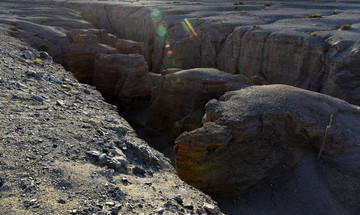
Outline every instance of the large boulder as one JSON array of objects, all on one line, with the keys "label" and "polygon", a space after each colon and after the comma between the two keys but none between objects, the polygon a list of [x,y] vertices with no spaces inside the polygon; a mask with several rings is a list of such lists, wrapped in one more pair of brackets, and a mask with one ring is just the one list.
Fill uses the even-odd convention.
[{"label": "large boulder", "polygon": [[[311,174],[318,174],[323,184],[319,184],[334,194],[335,198],[350,210],[360,212],[358,201],[360,190],[359,172],[360,160],[360,107],[352,105],[344,101],[325,95],[285,85],[265,85],[245,88],[237,91],[228,92],[218,100],[212,100],[206,104],[206,113],[203,118],[203,127],[190,132],[185,132],[175,140],[176,169],[181,178],[196,187],[208,193],[240,193],[266,179],[280,178],[301,163],[303,156],[312,156],[311,161],[318,171],[307,172],[309,178],[318,178]],[[316,160],[326,129],[329,123],[332,114],[333,118],[326,140],[322,158],[324,163],[320,164]],[[334,167],[330,168],[328,165],[332,160],[341,141],[342,145]]]},{"label": "large boulder", "polygon": [[88,29],[74,29],[67,32],[67,35],[72,42],[78,42],[82,41],[81,36],[82,35],[93,35],[98,43],[105,44],[112,47],[115,47],[116,43],[117,43],[118,39],[115,35],[108,33],[106,30],[102,29],[90,28],[86,28]]},{"label": "large boulder", "polygon": [[216,69],[206,68],[198,68],[196,69],[185,70],[164,75],[153,94],[153,101],[150,107],[150,125],[160,131],[171,132],[174,128],[178,135],[185,130],[192,130],[200,126],[201,126],[201,118],[203,114],[204,106],[210,99],[217,98],[227,91],[240,89],[250,82],[244,75],[234,75],[222,72]]},{"label": "large boulder", "polygon": [[94,66],[94,73],[93,82],[97,89],[104,93],[105,95],[115,97],[122,105],[126,105],[132,107],[140,107],[149,105],[151,98],[151,92],[154,84],[156,85],[158,75],[149,73],[147,64],[144,57],[138,54],[101,54],[96,55]]},{"label": "large boulder", "polygon": [[118,39],[115,45],[115,49],[116,48],[118,53],[125,54],[139,54],[144,55],[145,53],[145,48],[143,43],[138,42],[130,40],[120,39]]},{"label": "large boulder", "polygon": [[72,43],[67,50],[68,63],[71,70],[79,81],[90,84],[92,84],[93,77],[94,65],[95,56],[99,53],[112,53],[116,52],[115,48],[108,45],[100,43],[99,38],[96,31],[90,30],[74,30],[67,33],[69,38]]}]

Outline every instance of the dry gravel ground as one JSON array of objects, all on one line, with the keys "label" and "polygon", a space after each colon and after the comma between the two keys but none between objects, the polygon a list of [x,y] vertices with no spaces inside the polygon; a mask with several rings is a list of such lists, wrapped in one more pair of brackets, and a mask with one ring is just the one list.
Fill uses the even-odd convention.
[{"label": "dry gravel ground", "polygon": [[[208,214],[216,203],[204,194],[181,181],[167,159],[163,155],[149,147],[145,142],[137,138],[133,130],[124,119],[119,116],[115,107],[105,102],[99,92],[87,85],[79,83],[72,75],[50,59],[43,59],[40,64],[24,57],[25,50],[40,54],[16,38],[7,36],[4,30],[0,30],[0,37],[0,214],[151,214]],[[205,203],[209,203],[208,207],[203,207]]]}]

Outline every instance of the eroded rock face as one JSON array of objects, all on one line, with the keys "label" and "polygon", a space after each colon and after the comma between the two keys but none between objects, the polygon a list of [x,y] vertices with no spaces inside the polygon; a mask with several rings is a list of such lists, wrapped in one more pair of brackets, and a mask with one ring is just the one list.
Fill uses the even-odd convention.
[{"label": "eroded rock face", "polygon": [[[359,177],[358,169],[359,165],[360,149],[359,145],[360,139],[360,108],[335,98],[285,85],[266,85],[249,87],[236,91],[228,92],[218,100],[212,100],[206,104],[206,113],[203,118],[203,127],[190,132],[185,132],[176,139],[175,144],[176,168],[180,178],[208,193],[215,193],[219,194],[228,192],[239,193],[267,178],[280,177],[282,173],[289,172],[300,162],[305,154],[316,157],[323,139],[325,128],[329,123],[330,115],[333,114],[333,120],[324,151],[324,158],[327,162],[331,161],[340,141],[342,141],[341,156],[338,156],[339,168],[349,179],[341,186],[348,196],[340,201],[345,202],[354,197],[349,188],[351,182],[354,189],[360,189],[359,182],[354,183],[355,178]],[[339,184],[333,186],[338,176],[335,170],[320,176],[327,179],[326,188],[338,194]]]},{"label": "eroded rock face", "polygon": [[145,53],[145,48],[143,43],[132,41],[133,40],[118,39],[115,45],[115,47],[119,53],[124,54],[137,54],[144,55]]},{"label": "eroded rock face", "polygon": [[162,76],[161,80],[153,94],[153,101],[150,107],[150,125],[160,131],[172,131],[176,133],[175,137],[180,134],[185,130],[192,130],[200,126],[200,121],[203,114],[203,107],[211,98],[217,98],[227,91],[240,89],[249,83],[249,79],[241,75],[233,75],[222,72],[216,69],[204,68],[199,68],[195,69],[185,70]]},{"label": "eroded rock face", "polygon": [[70,42],[66,34],[69,31],[75,29],[80,29],[93,28],[92,24],[82,19],[79,13],[64,8],[54,7],[50,7],[43,4],[38,4],[36,8],[29,10],[27,6],[19,5],[13,6],[13,8],[9,7],[9,14],[1,14],[1,23],[9,26],[9,34],[15,37],[22,39],[36,49],[43,51],[47,51],[54,59],[58,63],[64,64],[66,60],[64,53],[66,49],[70,44]]},{"label": "eroded rock face", "polygon": [[158,79],[158,75],[149,73],[147,64],[143,56],[138,54],[98,54],[95,59],[93,83],[100,91],[107,95],[115,97],[123,104],[133,107],[139,107],[149,105],[152,89]]},{"label": "eroded rock face", "polygon": [[[67,34],[69,38],[72,43],[67,49],[68,63],[71,70],[79,81],[90,84],[92,84],[93,77],[95,56],[99,53],[112,53],[116,52],[115,48],[106,44],[99,42],[105,40],[101,35],[101,31],[94,29],[91,30],[75,30],[71,31]],[[111,40],[107,40],[109,44],[112,44]]]},{"label": "eroded rock face", "polygon": [[[150,70],[156,73],[163,69],[174,67],[185,69],[200,67],[215,67],[223,71],[234,74],[243,74],[250,78],[255,75],[259,75],[271,84],[286,84],[330,95],[347,101],[354,104],[360,104],[360,94],[358,66],[359,58],[359,37],[356,31],[360,18],[353,12],[344,10],[340,13],[329,13],[330,8],[323,5],[309,4],[299,1],[293,1],[290,5],[277,2],[265,8],[263,4],[250,1],[243,1],[244,5],[232,11],[227,10],[234,7],[232,1],[210,2],[213,6],[209,9],[208,4],[193,4],[189,7],[183,6],[191,3],[185,1],[181,4],[166,7],[154,2],[154,7],[158,7],[163,15],[160,22],[154,22],[151,18],[151,9],[145,7],[95,4],[91,5],[73,5],[82,12],[85,18],[93,23],[119,35],[124,38],[143,42],[146,48],[145,57],[148,62]],[[185,16],[191,24],[195,33],[188,33],[181,25],[184,20]],[[166,40],[154,31],[160,25],[166,28]],[[347,31],[337,31],[344,24],[352,24],[354,29]],[[324,18],[314,19],[305,18],[311,14],[320,14]],[[173,54],[166,54],[165,44],[169,44]],[[349,3],[336,2],[338,7],[347,7]],[[358,10],[358,5],[352,4],[353,10]],[[317,32],[317,36],[311,36],[310,32]]]}]

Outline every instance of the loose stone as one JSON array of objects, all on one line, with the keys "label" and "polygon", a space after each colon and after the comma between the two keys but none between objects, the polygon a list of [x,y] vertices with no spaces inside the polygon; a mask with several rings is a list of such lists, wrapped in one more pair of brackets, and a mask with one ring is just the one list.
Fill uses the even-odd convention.
[{"label": "loose stone", "polygon": [[26,50],[23,52],[23,56],[27,59],[28,59],[32,60],[36,58],[35,57],[34,53],[30,52],[32,51]]},{"label": "loose stone", "polygon": [[32,93],[32,98],[36,100],[36,101],[43,102],[44,99],[41,97],[37,95],[33,94]]},{"label": "loose stone", "polygon": [[208,212],[212,214],[214,214],[218,213],[218,209],[215,205],[207,203],[204,203],[203,208]]}]

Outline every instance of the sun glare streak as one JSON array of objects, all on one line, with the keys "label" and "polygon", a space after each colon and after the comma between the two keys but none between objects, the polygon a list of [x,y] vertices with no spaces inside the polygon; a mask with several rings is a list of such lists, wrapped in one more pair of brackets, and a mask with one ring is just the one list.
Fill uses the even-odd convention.
[{"label": "sun glare streak", "polygon": [[163,26],[163,25],[159,25],[161,26],[158,26],[156,30],[158,35],[161,37],[165,37],[166,33],[166,27]]},{"label": "sun glare streak", "polygon": [[153,21],[157,23],[159,22],[163,19],[162,12],[158,9],[153,9],[151,13],[151,17]]},{"label": "sun glare streak", "polygon": [[187,25],[193,34],[194,36],[198,36],[198,35],[195,31],[190,22],[185,18],[186,19],[184,19]]},{"label": "sun glare streak", "polygon": [[185,18],[184,21],[181,22],[181,24],[184,29],[188,34],[191,38],[198,36],[198,35],[195,31],[193,27],[189,21]]}]

